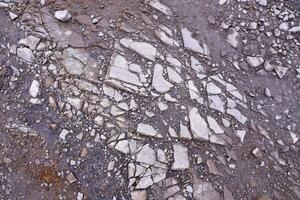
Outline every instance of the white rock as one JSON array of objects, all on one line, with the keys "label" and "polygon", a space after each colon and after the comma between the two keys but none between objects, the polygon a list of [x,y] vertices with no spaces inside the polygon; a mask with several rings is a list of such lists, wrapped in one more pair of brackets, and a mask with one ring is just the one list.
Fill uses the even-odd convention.
[{"label": "white rock", "polygon": [[14,14],[16,13],[10,12],[9,11],[9,16],[11,20],[16,20],[14,19],[18,18],[18,15]]},{"label": "white rock", "polygon": [[138,123],[137,132],[143,135],[155,137],[157,137],[161,138],[162,136],[161,134],[156,131],[158,130],[156,130],[150,125],[142,123],[140,123],[139,125]]},{"label": "white rock", "polygon": [[103,116],[102,118],[99,114],[94,120],[94,121],[98,126],[102,126],[104,121]]},{"label": "white rock", "polygon": [[193,107],[189,112],[190,125],[191,131],[195,139],[205,140],[205,141],[209,140],[210,131],[209,130],[208,126],[206,122],[201,116],[198,111],[197,108]]},{"label": "white rock", "polygon": [[246,59],[246,60],[250,66],[255,67],[257,67],[263,64],[264,63],[264,59],[262,57],[258,57],[248,56]]},{"label": "white rock", "polygon": [[180,144],[175,144],[173,145],[174,153],[174,161],[172,165],[172,170],[184,170],[189,168],[189,162],[188,153],[188,149],[184,146]]},{"label": "white rock", "polygon": [[224,5],[227,1],[228,0],[219,0],[219,5]]},{"label": "white rock", "polygon": [[128,48],[134,51],[139,54],[143,57],[153,61],[155,61],[155,59],[158,53],[157,54],[157,49],[152,45],[148,43],[144,42],[138,42],[131,40],[133,39],[128,38],[124,38],[120,40],[120,43],[127,48]]},{"label": "white rock", "polygon": [[66,139],[67,135],[71,132],[67,131],[69,130],[63,129],[60,134],[59,137],[61,140],[66,141]]},{"label": "white rock", "polygon": [[184,45],[185,48],[189,50],[194,51],[194,52],[206,55],[206,54],[203,48],[199,43],[199,41],[198,41],[192,37],[192,33],[186,28],[182,28],[181,31],[182,36]]},{"label": "white rock", "polygon": [[136,154],[136,161],[142,163],[150,165],[154,165],[156,161],[156,155],[155,151],[151,148],[149,144],[145,145],[144,145],[142,149]]},{"label": "white rock", "polygon": [[232,47],[237,48],[239,43],[239,34],[234,28],[230,28],[228,33],[227,40],[227,41]]},{"label": "white rock", "polygon": [[35,50],[37,47],[40,41],[40,38],[36,37],[32,35],[31,35],[26,38],[20,40],[19,43],[21,45],[23,45],[30,48],[31,50]]},{"label": "white rock", "polygon": [[29,92],[30,96],[34,98],[37,98],[40,93],[40,84],[37,80],[33,80],[30,87]]},{"label": "white rock", "polygon": [[168,37],[166,33],[162,31],[155,31],[155,35],[164,43],[168,45],[173,46],[179,47],[180,46],[178,42],[173,39],[169,37]]},{"label": "white rock", "polygon": [[171,14],[172,16],[172,11],[167,6],[163,4],[158,0],[146,0],[147,3],[152,7],[158,10],[166,15],[170,16]]},{"label": "white rock", "polygon": [[80,110],[82,108],[84,101],[82,99],[75,97],[68,97],[67,100],[68,103],[73,106],[76,110]]},{"label": "white rock", "polygon": [[18,47],[17,52],[18,57],[19,57],[25,61],[29,62],[33,62],[34,60],[34,56],[32,50],[28,48],[19,48]]},{"label": "white rock", "polygon": [[59,10],[61,11],[56,11],[54,15],[56,19],[60,20],[61,21],[65,22],[71,19],[71,15],[69,11],[67,10]]},{"label": "white rock", "polygon": [[210,128],[217,134],[221,134],[225,132],[224,131],[215,119],[210,116],[207,116],[207,120]]},{"label": "white rock", "polygon": [[160,64],[156,64],[154,68],[153,78],[152,82],[152,86],[153,86],[155,90],[161,93],[165,93],[169,91],[174,86],[171,83],[164,79],[163,74],[163,68]]},{"label": "white rock", "polygon": [[262,6],[267,6],[267,2],[268,4],[267,0],[258,0],[258,2],[257,3]]},{"label": "white rock", "polygon": [[295,33],[300,32],[300,26],[297,26],[293,27],[290,29],[289,28],[289,32]]}]

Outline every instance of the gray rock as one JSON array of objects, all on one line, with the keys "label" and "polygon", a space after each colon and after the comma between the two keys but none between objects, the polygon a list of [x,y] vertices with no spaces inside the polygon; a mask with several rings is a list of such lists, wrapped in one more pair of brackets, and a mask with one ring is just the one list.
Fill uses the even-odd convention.
[{"label": "gray rock", "polygon": [[230,28],[228,33],[227,40],[227,41],[232,47],[237,48],[239,43],[239,34],[234,28]]},{"label": "gray rock", "polygon": [[139,133],[146,136],[149,136],[162,138],[162,135],[159,133],[150,125],[142,123],[140,123],[139,125],[138,123],[137,132]]},{"label": "gray rock", "polygon": [[40,41],[40,38],[36,37],[32,35],[31,35],[26,38],[20,40],[19,43],[21,45],[23,45],[30,48],[31,50],[35,50],[37,47]]},{"label": "gray rock", "polygon": [[30,87],[29,92],[30,96],[34,98],[37,98],[40,93],[40,84],[37,80],[33,80]]},{"label": "gray rock", "polygon": [[220,200],[221,198],[219,193],[214,189],[213,185],[209,182],[201,182],[197,184],[194,184],[194,188],[193,199],[198,200]]},{"label": "gray rock", "polygon": [[257,67],[263,64],[264,63],[264,59],[262,57],[258,57],[248,56],[246,59],[249,65],[253,67]]},{"label": "gray rock", "polygon": [[69,11],[67,10],[59,10],[61,11],[56,11],[54,14],[55,18],[61,21],[65,22],[71,19],[71,15]]},{"label": "gray rock", "polygon": [[262,6],[267,6],[267,2],[268,4],[267,0],[258,0],[257,3]]},{"label": "gray rock", "polygon": [[208,141],[209,139],[210,132],[208,126],[206,122],[201,116],[198,111],[197,108],[193,107],[195,108],[190,109],[189,113],[190,125],[191,131],[195,139],[198,139]]},{"label": "gray rock", "polygon": [[131,40],[133,39],[128,38],[124,38],[120,40],[120,43],[127,48],[128,48],[134,51],[139,54],[143,57],[153,61],[155,61],[155,59],[158,53],[156,48],[150,44],[145,42],[138,42]]},{"label": "gray rock", "polygon": [[154,68],[153,78],[152,83],[153,88],[157,91],[161,93],[165,93],[169,91],[174,86],[171,83],[164,79],[163,74],[163,68],[160,64],[156,64]]},{"label": "gray rock", "polygon": [[17,53],[18,57],[19,57],[23,60],[28,62],[32,62],[34,61],[34,57],[33,53],[31,49],[27,48],[23,47],[25,48],[19,48],[17,49]]},{"label": "gray rock", "polygon": [[172,16],[172,11],[167,6],[163,4],[158,0],[146,0],[146,4],[147,3],[152,7],[158,10],[166,15],[170,16],[171,14]]},{"label": "gray rock", "polygon": [[194,52],[202,54],[207,55],[207,52],[205,52],[203,47],[199,44],[199,41],[198,41],[192,37],[192,33],[186,28],[182,28],[181,31],[182,36],[184,45],[185,48],[189,50],[194,51]]},{"label": "gray rock", "polygon": [[174,153],[174,161],[172,165],[172,170],[184,170],[189,168],[189,162],[188,153],[188,149],[184,146],[180,144],[175,144],[173,145]]}]

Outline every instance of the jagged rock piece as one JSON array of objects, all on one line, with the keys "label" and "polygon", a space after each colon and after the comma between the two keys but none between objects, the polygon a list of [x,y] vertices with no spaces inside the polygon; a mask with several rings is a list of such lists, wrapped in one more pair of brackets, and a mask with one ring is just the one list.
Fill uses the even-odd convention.
[{"label": "jagged rock piece", "polygon": [[158,54],[157,49],[152,45],[148,43],[144,42],[137,42],[129,38],[122,38],[120,41],[121,44],[127,48],[132,50],[133,51],[134,51],[143,57],[153,61],[155,61],[155,59]]},{"label": "jagged rock piece", "polygon": [[166,33],[162,31],[156,31],[158,30],[154,31],[156,36],[164,43],[168,45],[178,47],[180,46],[179,43],[172,38],[168,37]]},{"label": "jagged rock piece", "polygon": [[224,103],[222,99],[217,95],[210,95],[209,97],[208,95],[209,103],[209,107],[213,109],[217,110],[223,113],[224,113],[225,109],[224,108]]},{"label": "jagged rock piece", "polygon": [[150,125],[142,123],[138,124],[137,128],[137,132],[143,135],[153,137],[157,137],[162,138],[162,135],[159,133]]},{"label": "jagged rock piece", "polygon": [[40,93],[40,84],[37,80],[33,80],[30,87],[29,92],[30,96],[33,98],[37,98]]},{"label": "jagged rock piece", "polygon": [[230,28],[228,32],[227,41],[232,47],[237,48],[239,43],[239,34],[234,28]]},{"label": "jagged rock piece", "polygon": [[34,56],[32,50],[28,48],[24,47],[25,48],[19,48],[17,49],[17,53],[18,57],[19,57],[23,60],[31,63],[32,62],[34,61]]},{"label": "jagged rock piece", "polygon": [[29,36],[25,38],[20,40],[19,43],[21,45],[23,45],[30,48],[31,50],[35,50],[38,45],[40,41],[40,38],[36,37],[32,35]]},{"label": "jagged rock piece", "polygon": [[167,7],[167,6],[163,4],[158,0],[146,0],[146,4],[147,3],[152,7],[165,14],[166,15],[170,16],[171,14],[172,16],[172,12],[171,9]]},{"label": "jagged rock piece", "polygon": [[164,79],[163,74],[163,68],[160,64],[156,64],[154,68],[153,78],[152,82],[152,86],[153,86],[155,90],[161,93],[165,93],[169,91],[174,86],[171,83]]},{"label": "jagged rock piece", "polygon": [[189,50],[194,51],[194,52],[202,54],[207,55],[207,51],[206,53],[204,49],[199,43],[199,41],[198,41],[192,37],[192,33],[186,28],[182,28],[181,31],[182,36],[184,45],[185,48]]},{"label": "jagged rock piece", "polygon": [[220,200],[221,198],[219,193],[214,189],[213,185],[209,182],[201,182],[199,183],[194,184],[194,191],[193,196],[195,200]]},{"label": "jagged rock piece", "polygon": [[206,122],[201,116],[198,111],[197,108],[193,107],[194,108],[191,108],[189,112],[190,126],[192,134],[195,139],[204,140],[206,141],[209,140],[210,131],[209,130],[208,126]]},{"label": "jagged rock piece", "polygon": [[174,153],[174,161],[172,165],[172,170],[181,170],[188,169],[189,167],[188,149],[184,146],[180,144],[175,144],[173,145]]},{"label": "jagged rock piece", "polygon": [[61,21],[65,22],[71,19],[71,15],[69,11],[67,10],[59,10],[61,11],[56,11],[54,14],[55,18]]},{"label": "jagged rock piece", "polygon": [[207,116],[207,120],[210,128],[217,134],[223,134],[224,132],[224,131],[215,119],[210,116]]}]

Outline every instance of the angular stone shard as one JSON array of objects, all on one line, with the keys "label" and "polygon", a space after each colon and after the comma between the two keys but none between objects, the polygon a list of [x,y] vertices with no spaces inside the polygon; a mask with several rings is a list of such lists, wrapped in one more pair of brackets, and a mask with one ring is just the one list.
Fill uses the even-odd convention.
[{"label": "angular stone shard", "polygon": [[169,37],[168,37],[166,33],[162,31],[155,31],[155,35],[164,43],[168,45],[173,46],[179,47],[181,45],[178,42],[173,39]]},{"label": "angular stone shard", "polygon": [[139,125],[138,123],[137,132],[143,135],[153,137],[157,137],[162,138],[162,135],[159,133],[150,125],[142,123],[140,123]]},{"label": "angular stone shard", "polygon": [[37,98],[40,93],[40,84],[37,80],[33,80],[30,87],[29,92],[30,96],[34,98]]},{"label": "angular stone shard", "polygon": [[193,107],[189,112],[190,125],[191,131],[193,135],[194,138],[196,139],[208,141],[209,139],[210,132],[208,126],[206,122],[201,116],[198,111],[197,108]]},{"label": "angular stone shard", "polygon": [[21,45],[23,45],[30,48],[31,50],[35,50],[38,45],[40,41],[40,38],[30,35],[31,36],[29,36],[25,38],[20,40],[19,43]]},{"label": "angular stone shard", "polygon": [[165,93],[169,91],[174,86],[171,83],[164,79],[163,74],[163,68],[160,64],[156,64],[154,68],[153,78],[152,82],[152,86],[153,86],[155,90],[161,93]]},{"label": "angular stone shard", "polygon": [[180,144],[175,144],[173,145],[174,153],[174,161],[172,165],[172,170],[184,170],[189,168],[189,162],[188,153],[188,149],[184,146]]},{"label": "angular stone shard", "polygon": [[239,43],[239,34],[234,28],[230,28],[228,33],[227,40],[227,41],[232,47],[237,48]]},{"label": "angular stone shard", "polygon": [[164,13],[164,14],[169,16],[173,14],[172,13],[171,9],[167,7],[167,6],[163,4],[158,0],[146,0],[146,4],[147,3],[152,7],[155,9],[156,9],[161,12]]},{"label": "angular stone shard", "polygon": [[33,53],[31,49],[27,48],[23,47],[25,48],[19,48],[17,49],[17,53],[18,57],[19,57],[23,60],[31,63],[32,62],[34,61],[34,57]]},{"label": "angular stone shard", "polygon": [[65,22],[71,19],[71,15],[69,11],[67,10],[59,10],[61,11],[56,11],[54,14],[55,18],[61,21]]},{"label": "angular stone shard", "polygon": [[192,51],[205,55],[209,55],[209,53],[200,45],[198,40],[197,40],[192,37],[192,33],[186,28],[182,28],[181,31],[182,36],[184,45],[185,48]]},{"label": "angular stone shard", "polygon": [[194,187],[193,199],[198,200],[219,200],[221,199],[220,195],[213,186],[212,183],[208,182],[200,182],[199,184],[195,183],[193,189]]},{"label": "angular stone shard", "polygon": [[155,61],[155,59],[158,53],[156,48],[152,45],[148,43],[144,42],[137,42],[129,38],[124,38],[120,40],[120,43],[127,48],[133,51],[134,51],[143,57],[153,61]]}]

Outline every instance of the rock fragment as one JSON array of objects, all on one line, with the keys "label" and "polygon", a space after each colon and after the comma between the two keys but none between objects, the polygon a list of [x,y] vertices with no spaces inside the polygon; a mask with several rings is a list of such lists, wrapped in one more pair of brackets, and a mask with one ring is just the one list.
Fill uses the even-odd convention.
[{"label": "rock fragment", "polygon": [[33,80],[30,87],[29,92],[30,96],[33,98],[37,98],[41,91],[40,90],[40,84],[37,80]]},{"label": "rock fragment", "polygon": [[71,19],[71,15],[69,11],[67,10],[58,10],[60,11],[56,11],[54,14],[55,18],[61,21],[65,22]]},{"label": "rock fragment", "polygon": [[190,109],[189,113],[190,125],[191,131],[195,139],[204,140],[206,141],[209,140],[210,131],[209,130],[208,126],[206,122],[201,116],[198,111],[197,108],[193,107],[195,108]]},{"label": "rock fragment", "polygon": [[34,56],[32,50],[28,48],[24,47],[25,48],[19,48],[17,49],[17,53],[18,57],[19,57],[23,60],[31,63],[32,62],[34,61]]},{"label": "rock fragment", "polygon": [[174,161],[172,165],[172,170],[184,170],[189,168],[189,162],[188,153],[188,149],[184,146],[180,144],[175,144],[173,145],[174,153]]},{"label": "rock fragment", "polygon": [[161,93],[165,93],[169,91],[173,85],[171,83],[164,79],[163,74],[163,68],[160,64],[156,64],[154,68],[153,78],[152,82],[152,86],[153,86],[155,90]]},{"label": "rock fragment", "polygon": [[232,47],[237,48],[239,43],[239,34],[234,28],[230,28],[228,32],[227,39],[227,41]]}]

